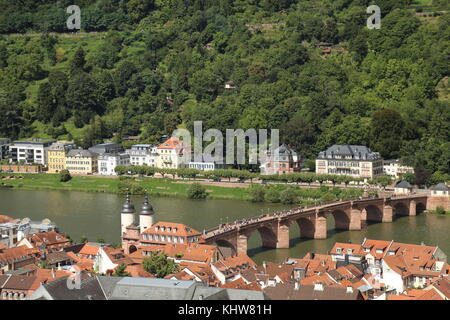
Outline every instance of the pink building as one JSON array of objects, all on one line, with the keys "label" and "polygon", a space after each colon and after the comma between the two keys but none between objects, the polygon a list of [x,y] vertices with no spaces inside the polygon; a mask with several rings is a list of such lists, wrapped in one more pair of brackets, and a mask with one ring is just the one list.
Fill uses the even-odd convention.
[{"label": "pink building", "polygon": [[292,173],[293,172],[299,171],[301,167],[300,158],[294,150],[284,144],[283,144],[272,152],[269,150],[266,157],[267,160],[263,162],[260,167],[261,174],[267,175],[276,174]]}]

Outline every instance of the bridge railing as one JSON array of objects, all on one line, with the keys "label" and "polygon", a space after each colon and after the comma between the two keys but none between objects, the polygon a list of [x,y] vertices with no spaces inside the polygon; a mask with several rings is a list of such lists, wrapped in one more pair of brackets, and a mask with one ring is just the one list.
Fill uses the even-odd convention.
[{"label": "bridge railing", "polygon": [[231,223],[219,225],[220,226],[206,230],[205,229],[206,234],[213,233],[221,231],[215,234],[222,234],[233,231],[239,226],[244,225],[246,226],[277,218],[280,216],[285,215],[297,214],[302,211],[314,208],[326,206],[331,204],[335,204],[337,205],[350,202],[360,202],[370,200],[385,200],[393,199],[397,200],[400,199],[423,198],[427,195],[413,194],[411,195],[391,195],[390,197],[382,198],[370,196],[368,197],[361,197],[346,199],[333,200],[300,207],[293,209],[285,210],[273,213],[269,213],[257,216],[252,218],[244,219],[237,220]]}]

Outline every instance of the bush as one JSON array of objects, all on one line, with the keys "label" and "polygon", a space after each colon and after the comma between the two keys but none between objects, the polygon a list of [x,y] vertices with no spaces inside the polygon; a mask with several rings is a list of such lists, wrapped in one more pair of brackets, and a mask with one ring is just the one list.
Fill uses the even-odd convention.
[{"label": "bush", "polygon": [[265,197],[265,199],[266,201],[276,203],[280,202],[280,195],[279,191],[273,188],[271,188],[266,192]]},{"label": "bush", "polygon": [[203,199],[207,198],[208,195],[204,186],[198,183],[193,183],[187,190],[187,197],[190,199]]},{"label": "bush", "polygon": [[250,197],[252,202],[263,202],[265,198],[265,188],[261,186],[253,186],[255,187],[251,188],[250,193],[249,191]]},{"label": "bush", "polygon": [[445,209],[441,206],[440,206],[436,207],[436,208],[434,212],[437,214],[441,215],[445,215],[446,213]]},{"label": "bush", "polygon": [[60,182],[66,182],[70,181],[72,177],[71,176],[68,170],[66,169],[65,169],[60,172]]},{"label": "bush", "polygon": [[325,193],[321,198],[321,201],[326,202],[334,200],[336,200],[336,195],[330,192]]},{"label": "bush", "polygon": [[280,192],[280,196],[279,196],[281,203],[286,204],[293,204],[297,202],[297,198],[296,194],[294,190],[290,188],[288,188]]}]

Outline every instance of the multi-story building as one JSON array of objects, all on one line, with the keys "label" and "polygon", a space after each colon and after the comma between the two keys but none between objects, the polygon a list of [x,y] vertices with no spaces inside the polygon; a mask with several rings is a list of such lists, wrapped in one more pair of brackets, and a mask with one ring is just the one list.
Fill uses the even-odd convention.
[{"label": "multi-story building", "polygon": [[91,174],[96,173],[98,169],[97,154],[88,150],[76,149],[72,149],[67,153],[66,158],[66,168],[70,173],[77,174]]},{"label": "multi-story building", "polygon": [[140,166],[145,165],[153,167],[157,166],[156,165],[157,151],[157,146],[152,145],[148,144],[136,144],[129,149],[125,150],[125,154],[126,153],[130,155],[130,164],[136,166]]},{"label": "multi-story building", "polygon": [[76,145],[72,143],[61,141],[62,142],[57,142],[53,144],[49,147],[47,152],[48,164],[48,173],[57,173],[62,170],[66,169],[66,153],[70,150],[76,148]]},{"label": "multi-story building", "polygon": [[171,137],[157,147],[157,151],[158,155],[156,159],[156,167],[161,168],[168,168],[177,169],[186,167],[190,161],[186,161],[185,156],[190,159],[191,155],[190,147],[185,145],[182,141],[175,137]]},{"label": "multi-story building", "polygon": [[189,162],[188,167],[188,168],[193,169],[197,169],[201,171],[211,171],[225,168],[225,165],[223,164],[218,163],[214,162]]},{"label": "multi-story building", "polygon": [[355,177],[371,179],[379,175],[383,174],[383,160],[381,156],[378,152],[375,152],[365,146],[349,145],[333,145],[324,151],[320,152],[316,160],[316,174],[323,174],[346,175]]},{"label": "multi-story building", "polygon": [[9,146],[11,142],[11,140],[6,138],[0,138],[0,160],[5,159],[8,157],[9,153]]},{"label": "multi-story building", "polygon": [[88,150],[95,153],[99,155],[104,154],[113,154],[118,153],[122,151],[122,147],[118,144],[114,143],[102,143],[104,144],[99,144],[89,148]]},{"label": "multi-story building", "polygon": [[[21,220],[17,219],[13,219],[9,217],[5,216],[0,216],[0,248],[2,244],[7,248],[15,246],[19,242],[25,237],[33,234],[38,232],[42,232],[57,231],[57,226],[48,219],[45,219],[41,221],[31,221],[28,217]],[[6,217],[6,220],[2,220],[2,218]]]},{"label": "multi-story building", "polygon": [[130,155],[125,153],[121,153],[123,154],[103,154],[98,156],[98,171],[100,175],[117,175],[115,168],[120,165],[121,166],[129,166],[130,164]]},{"label": "multi-story building", "polygon": [[291,148],[283,144],[274,150],[273,152],[269,150],[267,153],[265,161],[261,163],[260,169],[261,173],[266,175],[291,173],[300,170],[300,158],[295,151]]},{"label": "multi-story building", "polygon": [[9,146],[10,158],[10,163],[17,163],[22,162],[26,164],[38,164],[47,165],[47,151],[51,144],[55,142],[55,140],[47,141],[43,141],[38,139],[34,139],[31,141],[15,141]]},{"label": "multi-story building", "polygon": [[395,178],[395,179],[399,179],[400,177],[406,173],[414,173],[414,168],[409,166],[406,166],[402,165],[401,160],[397,159],[393,159],[395,160],[384,160],[383,163],[383,170],[384,174],[389,175]]},{"label": "multi-story building", "polygon": [[177,243],[181,244],[198,243],[201,239],[201,233],[183,224],[166,222],[158,222],[152,226],[144,231],[141,235],[141,243],[144,245],[160,245]]}]

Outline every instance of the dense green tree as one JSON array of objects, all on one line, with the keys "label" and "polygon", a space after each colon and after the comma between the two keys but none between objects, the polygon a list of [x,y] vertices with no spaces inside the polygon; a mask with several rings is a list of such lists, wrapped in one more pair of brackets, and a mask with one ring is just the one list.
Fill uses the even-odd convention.
[{"label": "dense green tree", "polygon": [[120,263],[114,270],[114,274],[113,272],[112,276],[121,277],[130,277],[131,275],[130,273],[126,271],[127,265],[124,263]]},{"label": "dense green tree", "polygon": [[82,72],[84,71],[85,63],[86,63],[85,56],[85,52],[83,48],[79,47],[75,52],[73,57],[71,61],[70,62],[70,66],[69,68],[71,75]]},{"label": "dense green tree", "polygon": [[159,254],[153,251],[151,255],[152,256],[144,258],[142,265],[145,270],[150,273],[154,275],[158,278],[163,278],[169,274],[175,273],[179,271],[179,266],[173,260],[168,258],[166,254]]},{"label": "dense green tree", "polygon": [[194,183],[190,185],[186,192],[187,192],[187,197],[190,199],[203,199],[207,198],[208,194],[205,187],[202,185],[198,183]]},{"label": "dense green tree", "polygon": [[66,169],[60,171],[60,182],[66,182],[70,181],[72,177],[71,176],[68,170]]},{"label": "dense green tree", "polygon": [[369,135],[372,149],[378,151],[385,158],[393,158],[398,156],[401,146],[401,142],[403,137],[405,124],[401,115],[395,110],[386,109],[377,112],[372,115],[371,126]]}]

